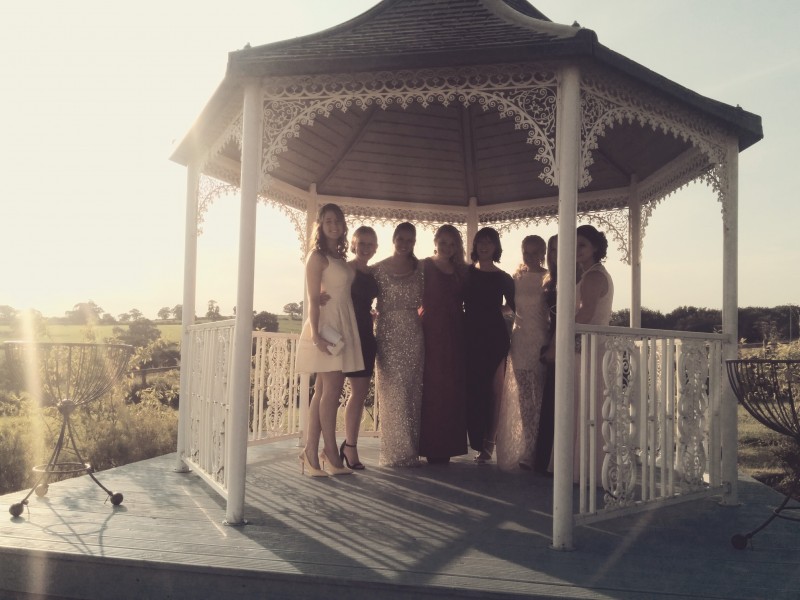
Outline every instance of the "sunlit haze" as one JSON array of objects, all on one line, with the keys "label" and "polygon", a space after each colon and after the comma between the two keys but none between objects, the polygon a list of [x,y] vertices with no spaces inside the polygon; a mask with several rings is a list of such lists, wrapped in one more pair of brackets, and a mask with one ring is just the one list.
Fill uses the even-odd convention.
[{"label": "sunlit haze", "polygon": [[[37,2],[4,2],[0,8],[2,193],[0,305],[37,309],[47,316],[61,316],[77,303],[92,300],[114,317],[135,308],[154,319],[159,308],[182,303],[186,169],[169,161],[173,148],[185,135],[224,76],[229,51],[313,33],[348,20],[376,4],[376,0],[144,1],[133,3],[45,0]],[[537,0],[530,2],[556,23],[578,23],[595,31],[602,44],[696,92],[761,115],[766,138],[740,155],[739,293],[741,306],[772,306],[800,301],[797,192],[792,191],[797,126],[794,114],[800,102],[800,4],[793,0],[747,1]],[[722,225],[720,205],[711,190],[697,184],[664,200],[654,211],[644,235],[642,305],[665,312],[681,305],[721,307]],[[302,300],[303,278],[300,247],[292,223],[279,211],[260,205],[254,308],[281,314],[284,304]],[[238,241],[238,198],[220,199],[207,214],[199,242],[197,312],[204,315],[208,299],[218,301],[222,314],[231,314],[235,303]],[[521,260],[519,244],[524,234],[552,235],[556,226],[521,229],[504,236],[503,268],[512,271]],[[607,261],[616,286],[615,310],[630,306],[630,272],[614,250]],[[432,254],[432,232],[419,232],[417,256]],[[378,260],[391,251],[389,230],[380,228]]]}]

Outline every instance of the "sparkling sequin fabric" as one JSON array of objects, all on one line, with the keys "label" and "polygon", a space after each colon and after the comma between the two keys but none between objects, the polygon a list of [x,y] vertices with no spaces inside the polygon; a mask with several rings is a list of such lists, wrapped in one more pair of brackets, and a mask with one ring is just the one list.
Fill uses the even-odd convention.
[{"label": "sparkling sequin fabric", "polygon": [[423,281],[422,265],[410,274],[399,276],[391,274],[385,261],[375,264],[374,273],[378,288],[376,335],[377,341],[376,376],[376,390],[378,395],[381,436],[380,465],[385,466],[415,466],[419,464],[418,451],[424,356],[424,346],[422,326],[418,311],[422,303]]},{"label": "sparkling sequin fabric", "polygon": [[545,366],[540,360],[541,348],[548,342],[549,328],[549,308],[544,296],[543,281],[545,273],[522,272],[515,276],[515,318],[511,338],[511,346],[507,366],[496,443],[498,466],[503,469],[516,469],[521,461],[532,467],[538,434],[545,372]]}]

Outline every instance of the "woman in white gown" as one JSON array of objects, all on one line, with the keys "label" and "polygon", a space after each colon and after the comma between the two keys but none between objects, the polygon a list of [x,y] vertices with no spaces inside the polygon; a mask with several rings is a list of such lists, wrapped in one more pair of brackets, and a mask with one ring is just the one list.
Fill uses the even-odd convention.
[{"label": "woman in white gown", "polygon": [[546,249],[545,241],[539,236],[532,235],[524,238],[522,244],[523,264],[514,276],[515,284],[515,316],[500,412],[496,446],[498,466],[502,469],[532,470],[538,432],[545,372],[545,366],[540,359],[542,349],[548,340],[549,308],[545,300],[543,283],[548,271],[543,267]]},{"label": "woman in white gown", "polygon": [[[364,367],[361,346],[351,296],[351,285],[356,273],[345,261],[347,246],[347,226],[341,209],[336,204],[326,204],[320,209],[313,248],[307,259],[306,270],[308,318],[304,325],[298,345],[296,371],[300,373],[317,373],[313,396],[309,406],[308,427],[306,445],[299,457],[303,471],[313,477],[347,474],[353,472],[343,466],[335,436],[338,405],[344,381],[343,372],[361,371]],[[328,298],[324,306],[320,305],[320,297],[324,292]],[[318,457],[320,434],[323,439],[323,450]],[[327,471],[323,470],[325,461],[329,463]],[[318,458],[323,462],[322,470]]]}]

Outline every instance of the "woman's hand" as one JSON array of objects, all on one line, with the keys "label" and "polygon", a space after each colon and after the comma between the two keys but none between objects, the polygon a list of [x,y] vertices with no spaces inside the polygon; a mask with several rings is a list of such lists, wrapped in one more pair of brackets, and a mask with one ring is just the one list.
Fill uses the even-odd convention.
[{"label": "woman's hand", "polygon": [[321,291],[319,295],[319,306],[321,307],[326,305],[327,303],[331,298],[331,297],[327,292],[323,291]]},{"label": "woman's hand", "polygon": [[312,341],[314,345],[319,350],[327,354],[331,355],[331,352],[327,349],[334,344],[332,344],[319,335],[312,335]]}]

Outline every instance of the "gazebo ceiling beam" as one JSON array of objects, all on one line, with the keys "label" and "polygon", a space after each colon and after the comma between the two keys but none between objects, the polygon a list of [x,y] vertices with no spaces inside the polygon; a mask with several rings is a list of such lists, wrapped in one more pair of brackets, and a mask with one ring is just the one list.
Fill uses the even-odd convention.
[{"label": "gazebo ceiling beam", "polygon": [[476,180],[477,175],[474,142],[472,131],[473,125],[470,110],[470,106],[462,106],[460,113],[462,133],[462,153],[464,165],[466,200],[477,195],[478,183]]},{"label": "gazebo ceiling beam", "polygon": [[376,105],[372,105],[365,110],[366,114],[364,119],[359,123],[358,127],[354,128],[347,139],[342,141],[342,148],[336,160],[332,161],[329,167],[324,171],[320,175],[317,182],[317,189],[324,189],[325,182],[335,173],[342,163],[350,154],[352,150],[363,137],[377,109]]}]

